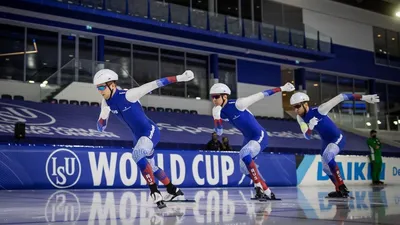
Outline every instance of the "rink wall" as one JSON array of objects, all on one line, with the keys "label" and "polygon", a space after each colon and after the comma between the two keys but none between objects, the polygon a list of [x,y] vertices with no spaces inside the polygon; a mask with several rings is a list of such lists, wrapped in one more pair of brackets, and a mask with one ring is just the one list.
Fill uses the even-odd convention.
[{"label": "rink wall", "polygon": [[[116,188],[136,188],[145,187],[146,183],[131,156],[131,149],[123,148],[77,147],[66,146],[60,147],[55,146],[11,145],[0,145],[0,187],[4,189],[61,189],[70,188],[77,189]],[[252,181],[241,173],[239,165],[239,152],[221,152],[190,150],[160,150],[155,151],[155,163],[169,174],[172,182],[182,187],[242,187],[253,186]],[[332,185],[322,169],[321,157],[316,155],[273,154],[262,153],[255,160],[259,166],[259,170],[270,186],[316,186]],[[367,156],[338,156],[337,161],[346,184],[353,185],[371,184],[371,171]],[[381,180],[388,184],[400,184],[400,158],[390,158],[384,157]]]},{"label": "rink wall", "polygon": [[[145,187],[146,183],[132,158],[131,149],[103,148],[65,147],[14,146],[2,145],[0,149],[0,187],[7,189],[40,189],[63,188],[134,188]],[[185,151],[169,150],[157,150],[154,157],[157,165],[165,170],[170,176],[173,183],[182,187],[240,187],[252,186],[251,180],[240,172],[239,163],[239,155],[236,151],[231,153],[189,150]],[[294,155],[261,154],[257,159],[261,162],[259,169],[272,186],[296,186],[296,168]]]},{"label": "rink wall", "polygon": [[[345,180],[345,184],[354,185],[371,184],[371,165],[368,156],[360,156],[338,155],[335,159],[341,172],[341,177]],[[328,176],[324,173],[320,155],[298,155],[296,160],[297,164],[296,177],[297,175],[297,184],[300,186],[330,185],[331,183]],[[400,158],[388,157],[383,157],[383,161],[380,179],[387,184],[400,184]]]}]

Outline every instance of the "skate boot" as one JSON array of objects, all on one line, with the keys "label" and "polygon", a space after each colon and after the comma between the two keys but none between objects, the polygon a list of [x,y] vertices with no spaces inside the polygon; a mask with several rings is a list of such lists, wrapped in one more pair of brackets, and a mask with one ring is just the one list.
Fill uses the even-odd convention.
[{"label": "skate boot", "polygon": [[254,198],[257,199],[262,200],[260,199],[265,199],[269,198],[264,192],[263,188],[261,184],[262,183],[255,183],[254,186],[255,186],[254,188],[256,193]]},{"label": "skate boot", "polygon": [[263,191],[262,185],[260,183],[256,183],[258,184],[255,184],[255,189],[256,193],[255,195],[255,199],[262,200],[276,200],[276,198],[274,194],[275,193],[270,192],[269,196],[264,189]]},{"label": "skate boot", "polygon": [[168,201],[179,200],[185,200],[184,195],[184,193],[178,188],[174,187],[173,189],[169,190],[167,188],[167,194],[164,198],[164,200],[168,202]]},{"label": "skate boot", "polygon": [[349,197],[349,192],[347,188],[344,184],[343,184],[339,186],[339,191],[342,195],[343,198],[345,198]]},{"label": "skate boot", "polygon": [[329,193],[328,196],[330,198],[342,198],[343,196],[341,192],[339,191],[333,191]]},{"label": "skate boot", "polygon": [[151,193],[150,195],[153,200],[154,203],[156,203],[158,208],[160,209],[166,207],[166,204],[165,204],[162,196],[160,192],[158,191]]}]

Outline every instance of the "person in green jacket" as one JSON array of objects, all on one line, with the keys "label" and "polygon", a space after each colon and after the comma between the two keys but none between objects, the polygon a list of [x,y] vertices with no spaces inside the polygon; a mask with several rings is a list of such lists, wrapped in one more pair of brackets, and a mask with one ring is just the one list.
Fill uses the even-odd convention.
[{"label": "person in green jacket", "polygon": [[380,140],[376,137],[377,133],[375,130],[371,130],[370,133],[370,137],[367,141],[368,146],[371,152],[369,156],[371,162],[372,170],[372,184],[375,185],[380,185],[384,184],[384,183],[380,181],[380,175],[382,167],[382,161],[381,144]]}]

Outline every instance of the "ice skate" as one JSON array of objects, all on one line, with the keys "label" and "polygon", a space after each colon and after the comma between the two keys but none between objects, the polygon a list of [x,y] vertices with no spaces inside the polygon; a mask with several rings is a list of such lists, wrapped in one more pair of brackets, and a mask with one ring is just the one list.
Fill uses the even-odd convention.
[{"label": "ice skate", "polygon": [[180,201],[185,200],[184,194],[179,188],[175,188],[175,191],[167,190],[167,194],[165,195],[164,200],[167,202],[171,201],[175,201],[180,200]]},{"label": "ice skate", "polygon": [[157,204],[157,207],[161,209],[162,208],[166,207],[166,204],[165,204],[162,196],[160,192],[158,191],[151,193],[150,195],[153,200],[153,202]]},{"label": "ice skate", "polygon": [[270,194],[267,194],[265,190],[263,190],[262,185],[259,183],[255,185],[255,189],[256,193],[254,198],[251,199],[254,200],[266,201],[271,200],[282,200],[277,198],[276,198],[273,192],[270,192]]}]

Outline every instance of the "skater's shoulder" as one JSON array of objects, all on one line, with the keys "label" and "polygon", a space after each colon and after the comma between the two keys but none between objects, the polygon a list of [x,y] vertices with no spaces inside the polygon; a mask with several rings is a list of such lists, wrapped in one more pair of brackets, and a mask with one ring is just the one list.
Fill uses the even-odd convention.
[{"label": "skater's shoulder", "polygon": [[231,105],[236,103],[237,99],[229,99],[227,103],[229,105]]},{"label": "skater's shoulder", "polygon": [[228,100],[224,107],[221,109],[224,111],[229,110],[236,109],[235,103],[236,105],[236,99],[231,99],[229,100]]}]

